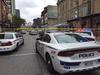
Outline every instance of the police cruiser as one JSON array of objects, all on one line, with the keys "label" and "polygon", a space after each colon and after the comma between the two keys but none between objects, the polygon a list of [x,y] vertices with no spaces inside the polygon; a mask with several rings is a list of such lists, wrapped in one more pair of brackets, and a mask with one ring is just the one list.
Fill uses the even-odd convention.
[{"label": "police cruiser", "polygon": [[2,32],[4,33],[0,33],[0,52],[9,51],[16,50],[17,51],[19,46],[22,44],[23,46],[24,42],[24,38],[22,36],[15,32]]},{"label": "police cruiser", "polygon": [[80,30],[81,29],[77,30],[79,31],[73,32],[85,38],[91,42],[95,42],[96,40],[95,36],[93,34],[92,30],[85,29],[84,31],[84,29]]},{"label": "police cruiser", "polygon": [[89,70],[98,69],[100,68],[100,45],[95,43],[96,42],[90,42],[84,38],[77,34],[73,33],[46,33],[42,35],[42,37],[36,39],[36,52],[41,54],[41,55],[44,59],[46,62],[48,71],[51,73],[54,73],[56,71],[61,74],[77,72],[85,71]]}]

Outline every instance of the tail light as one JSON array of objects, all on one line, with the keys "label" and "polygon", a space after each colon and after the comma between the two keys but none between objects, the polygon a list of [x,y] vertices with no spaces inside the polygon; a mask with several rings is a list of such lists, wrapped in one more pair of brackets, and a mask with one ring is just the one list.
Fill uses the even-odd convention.
[{"label": "tail light", "polygon": [[6,43],[2,43],[1,46],[8,46],[12,45],[12,42],[10,41]]},{"label": "tail light", "polygon": [[67,52],[60,52],[59,51],[58,56],[71,56],[75,53],[73,51],[69,52],[65,51]]},{"label": "tail light", "polygon": [[95,41],[95,39],[89,38],[85,38],[90,41]]},{"label": "tail light", "polygon": [[98,51],[100,54],[100,48],[93,48],[89,49],[82,49],[78,50],[68,51],[59,52],[58,55],[59,56],[64,56],[69,57],[75,55],[73,54],[82,53],[91,52]]}]

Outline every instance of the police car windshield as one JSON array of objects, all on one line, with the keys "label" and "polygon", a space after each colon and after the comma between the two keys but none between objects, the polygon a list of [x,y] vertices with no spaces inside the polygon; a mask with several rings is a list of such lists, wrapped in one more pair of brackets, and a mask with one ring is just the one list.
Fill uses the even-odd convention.
[{"label": "police car windshield", "polygon": [[0,39],[13,39],[13,35],[11,34],[0,34]]},{"label": "police car windshield", "polygon": [[55,36],[55,37],[59,44],[60,43],[71,43],[84,42],[89,42],[87,40],[80,36],[76,34],[68,34],[64,35],[59,35]]}]

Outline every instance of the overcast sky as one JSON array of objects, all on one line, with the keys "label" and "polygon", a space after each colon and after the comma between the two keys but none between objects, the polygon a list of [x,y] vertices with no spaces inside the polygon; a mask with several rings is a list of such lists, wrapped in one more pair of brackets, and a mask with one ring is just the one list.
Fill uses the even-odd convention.
[{"label": "overcast sky", "polygon": [[27,19],[26,20],[26,22],[30,22],[33,23],[33,19],[39,17],[41,17],[41,13],[43,10],[45,6],[50,5],[56,5],[57,1],[58,0],[15,0],[16,8],[16,9],[20,9],[20,14],[21,18]]}]

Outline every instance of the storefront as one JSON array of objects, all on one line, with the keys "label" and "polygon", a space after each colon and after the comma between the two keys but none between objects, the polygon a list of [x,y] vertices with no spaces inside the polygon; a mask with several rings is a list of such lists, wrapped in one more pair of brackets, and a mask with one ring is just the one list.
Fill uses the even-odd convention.
[{"label": "storefront", "polygon": [[100,13],[91,15],[83,17],[82,17],[78,19],[69,20],[67,21],[68,23],[69,29],[73,31],[77,31],[79,29],[92,29],[93,32],[95,36],[100,37],[100,33],[99,35],[100,31]]}]

